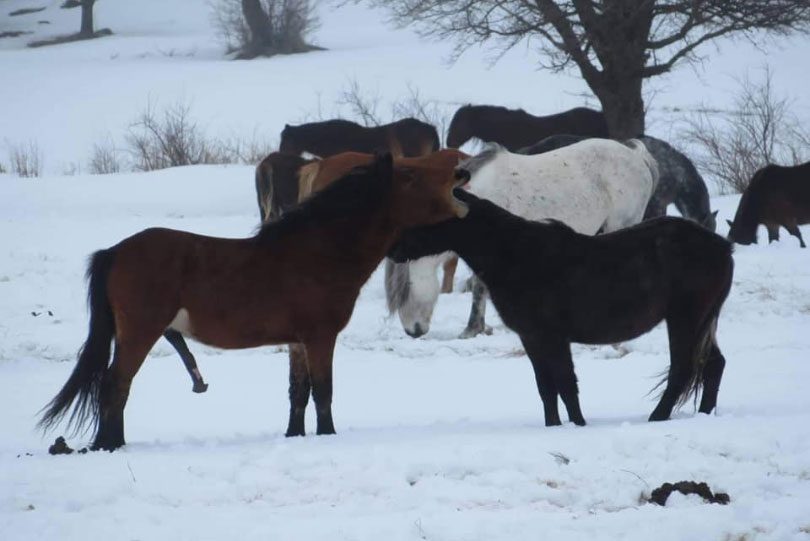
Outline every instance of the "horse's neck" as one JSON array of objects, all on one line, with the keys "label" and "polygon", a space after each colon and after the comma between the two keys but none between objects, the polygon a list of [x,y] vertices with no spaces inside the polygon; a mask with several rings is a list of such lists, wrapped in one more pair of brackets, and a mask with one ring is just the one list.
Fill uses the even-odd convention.
[{"label": "horse's neck", "polygon": [[335,225],[328,231],[329,242],[318,244],[320,248],[352,268],[358,279],[364,283],[391,247],[400,231],[390,220],[384,212],[378,210],[371,214],[352,217]]}]

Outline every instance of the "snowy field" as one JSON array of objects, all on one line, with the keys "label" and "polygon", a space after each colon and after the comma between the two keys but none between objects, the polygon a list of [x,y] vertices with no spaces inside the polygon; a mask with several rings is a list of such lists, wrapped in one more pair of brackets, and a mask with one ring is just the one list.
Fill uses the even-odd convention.
[{"label": "snowy field", "polygon": [[[418,341],[405,336],[397,320],[386,316],[381,273],[376,273],[364,288],[349,326],[340,336],[335,354],[335,436],[287,439],[287,356],[277,347],[225,352],[191,343],[210,390],[196,396],[179,359],[166,342],[159,342],[134,382],[126,414],[127,446],[118,452],[52,457],[45,450],[59,432],[45,436],[34,430],[38,411],[65,382],[86,332],[84,267],[87,255],[146,227],[159,225],[226,237],[249,236],[257,223],[251,166],[197,166],[144,174],[61,176],[68,163],[86,160],[93,143],[108,132],[116,139],[151,96],[168,101],[187,96],[210,130],[276,134],[284,124],[311,115],[319,96],[327,109],[351,77],[392,100],[405,93],[408,82],[451,108],[469,100],[519,106],[540,114],[583,103],[576,78],[532,71],[522,50],[487,72],[484,51],[473,51],[452,68],[442,62],[448,46],[421,43],[411,33],[383,27],[380,15],[352,5],[335,12],[325,5],[316,41],[329,51],[248,63],[223,61],[203,9],[179,17],[191,0],[123,2],[104,0],[97,5],[98,26],[112,26],[115,37],[42,50],[23,50],[23,38],[0,40],[0,144],[36,139],[45,154],[47,176],[38,179],[0,178],[0,540],[60,539],[197,540],[243,539],[452,540],[810,540],[810,254],[783,231],[781,243],[736,248],[734,286],[720,318],[719,343],[728,361],[715,416],[696,415],[690,404],[665,423],[646,423],[655,401],[646,395],[669,360],[664,328],[627,344],[624,357],[609,347],[573,347],[587,426],[545,428],[531,368],[516,337],[488,310],[494,335],[458,340],[469,311],[469,294],[442,295],[430,332]],[[690,107],[707,100],[719,107],[747,66],[758,68],[767,56],[744,43],[716,50],[702,71],[680,70],[662,82],[652,110],[652,134],[667,138],[672,107]],[[809,119],[808,72],[788,69],[808,53],[807,40],[768,52],[778,89],[797,97],[796,114]],[[667,508],[643,503],[653,487],[681,480],[699,480],[731,495],[730,506],[708,505],[692,497],[673,495]],[[41,1],[51,8],[32,17],[52,19],[27,40],[74,29],[77,14],[53,9],[60,1]],[[722,235],[739,197],[714,197]],[[30,6],[26,1],[0,0],[0,25],[11,25],[4,11]],[[86,444],[86,436],[68,439],[73,448]]]}]

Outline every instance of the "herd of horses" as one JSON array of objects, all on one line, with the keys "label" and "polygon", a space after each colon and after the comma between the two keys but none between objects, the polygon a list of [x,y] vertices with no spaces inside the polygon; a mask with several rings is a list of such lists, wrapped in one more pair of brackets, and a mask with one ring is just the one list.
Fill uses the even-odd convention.
[{"label": "herd of horses", "polygon": [[[289,343],[289,436],[305,435],[304,414],[311,395],[316,406],[318,435],[335,433],[331,407],[333,351],[338,333],[347,325],[362,286],[384,258],[387,304],[413,338],[426,334],[440,292],[451,291],[458,256],[473,270],[471,311],[464,338],[488,331],[483,314],[489,295],[505,325],[519,336],[532,365],[547,425],[561,425],[557,399],[561,397],[570,421],[584,426],[570,343],[611,344],[633,339],[666,320],[670,349],[670,367],[651,421],[668,420],[674,408],[702,390],[699,412],[714,410],[725,362],[716,340],[718,316],[733,283],[732,242],[755,243],[757,226],[764,223],[773,241],[782,225],[805,246],[797,225],[810,221],[810,164],[789,168],[771,165],[758,172],[742,197],[727,239],[714,234],[716,212],[711,212],[706,185],[691,161],[668,143],[648,136],[622,141],[610,140],[603,113],[582,107],[544,118],[501,107],[466,105],[454,115],[442,151],[436,127],[412,118],[370,129],[342,119],[284,127],[279,148],[256,167],[255,183],[261,225],[253,237],[226,240],[168,229],[147,229],[93,255],[88,268],[90,317],[89,334],[67,383],[46,407],[40,425],[47,429],[69,415],[69,425],[94,429],[93,449],[114,450],[124,445],[124,411],[132,381],[155,342],[164,336],[179,353],[198,393],[208,389],[184,338],[227,349]],[[457,149],[472,138],[489,144],[474,157]],[[668,204],[674,204],[684,218],[665,217]]]}]

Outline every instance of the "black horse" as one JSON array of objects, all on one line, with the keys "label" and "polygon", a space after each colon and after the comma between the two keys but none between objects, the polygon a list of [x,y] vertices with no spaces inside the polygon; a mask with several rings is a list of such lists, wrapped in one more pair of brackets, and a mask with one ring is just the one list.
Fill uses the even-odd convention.
[{"label": "black horse", "polygon": [[440,141],[436,127],[414,118],[406,118],[385,125],[366,127],[351,121],[336,119],[293,126],[288,124],[282,132],[279,152],[298,154],[305,152],[324,158],[343,152],[352,152],[374,153],[380,151],[390,152],[394,157],[416,157],[429,154],[440,149]]},{"label": "black horse", "polygon": [[449,127],[446,141],[448,148],[458,148],[473,137],[484,142],[495,142],[512,152],[555,134],[572,134],[590,137],[608,137],[608,127],[602,112],[582,107],[572,109],[561,113],[545,116],[534,116],[520,109],[514,110],[498,106],[480,105],[464,105],[455,113]]},{"label": "black horse", "polygon": [[667,420],[675,407],[704,386],[699,412],[710,413],[715,407],[725,361],[714,338],[718,316],[731,287],[733,271],[732,245],[725,239],[689,221],[667,216],[602,236],[581,235],[560,222],[530,222],[469,193],[457,190],[456,197],[467,203],[470,211],[464,220],[455,219],[436,225],[406,231],[388,255],[399,262],[449,250],[456,252],[485,283],[505,324],[519,335],[534,369],[537,386],[543,402],[546,426],[561,424],[557,406],[558,394],[563,400],[570,420],[579,425],[586,424],[579,405],[577,382],[569,343],[610,344],[636,338],[666,319],[670,346],[670,366],[665,389],[650,421]]},{"label": "black horse", "polygon": [[[698,223],[712,231],[716,231],[716,219],[717,211],[711,212],[708,192],[705,182],[689,158],[664,141],[650,136],[641,136],[636,138],[643,142],[658,164],[659,170],[658,183],[645,212],[644,220],[666,215],[667,206],[672,202],[682,216]],[[580,135],[562,134],[548,137],[530,146],[520,149],[518,153],[530,155],[541,154],[577,143],[588,138]]]},{"label": "black horse", "polygon": [[741,244],[757,243],[757,229],[759,224],[764,224],[768,232],[769,242],[779,239],[779,227],[785,227],[790,234],[798,238],[802,249],[806,246],[798,226],[810,222],[810,162],[801,165],[786,167],[771,164],[757,171],[741,197],[733,222],[729,221],[729,240]]}]

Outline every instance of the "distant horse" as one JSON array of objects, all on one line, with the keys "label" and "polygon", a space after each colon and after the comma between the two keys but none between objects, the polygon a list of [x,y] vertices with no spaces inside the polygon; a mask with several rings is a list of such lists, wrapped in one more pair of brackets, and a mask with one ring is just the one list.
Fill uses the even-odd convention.
[{"label": "distant horse", "polygon": [[284,211],[296,205],[298,201],[298,173],[302,166],[315,161],[306,159],[297,154],[292,154],[281,152],[273,152],[263,159],[256,169],[255,176],[256,190],[261,222],[279,219]]},{"label": "distant horse", "polygon": [[[440,291],[446,293],[452,291],[454,275],[458,259],[450,253],[436,256],[408,264],[397,264],[387,261],[385,268],[385,286],[387,305],[390,313],[397,312],[403,327],[410,336],[417,337],[427,332],[435,303],[435,298],[427,303],[425,298],[437,297]],[[307,164],[299,170],[299,198],[303,200],[311,193],[315,193],[356,166],[368,163],[373,158],[370,154],[347,152]],[[414,164],[427,165],[444,169],[451,174],[460,161],[470,156],[455,149],[446,149],[418,158],[395,158],[395,167],[407,167]],[[444,274],[441,286],[436,282],[436,272],[439,265],[443,266]]]},{"label": "distant horse", "polygon": [[484,280],[504,324],[518,334],[533,367],[547,426],[561,425],[557,396],[561,396],[571,422],[585,426],[578,398],[578,387],[569,343],[609,344],[637,338],[665,319],[669,336],[670,366],[663,394],[649,421],[668,420],[674,407],[704,387],[699,411],[708,414],[715,408],[725,360],[716,343],[715,332],[720,311],[732,285],[733,263],[731,244],[721,237],[685,219],[666,217],[652,220],[618,232],[596,236],[582,235],[558,221],[530,222],[472,194],[459,190],[456,196],[468,204],[470,211],[464,220],[452,220],[407,231],[388,255],[401,262],[452,249]]},{"label": "distant horse", "polygon": [[[664,141],[650,136],[642,136],[637,139],[643,142],[658,164],[659,172],[659,181],[646,209],[644,219],[648,219],[666,215],[667,206],[672,202],[684,218],[697,222],[712,231],[716,231],[716,219],[717,211],[710,211],[709,196],[705,182],[689,158]],[[564,134],[549,137],[528,147],[521,149],[519,153],[529,155],[535,155],[565,147],[588,138],[577,135]]]},{"label": "distant horse", "polygon": [[[219,348],[238,349],[272,344],[303,343],[309,362],[307,366],[291,366],[289,435],[304,435],[304,414],[311,388],[317,411],[317,434],[334,434],[331,410],[332,390],[332,358],[336,337],[349,321],[359,291],[403,229],[465,215],[467,207],[452,196],[452,188],[459,183],[452,174],[428,168],[394,169],[390,154],[363,168],[359,167],[277,221],[265,223],[254,237],[242,239],[221,239],[166,229],[148,229],[93,255],[89,267],[90,332],[73,371],[61,391],[48,405],[39,425],[46,429],[62,419],[73,404],[70,420],[78,427],[90,423],[95,427],[94,449],[114,450],[124,444],[124,409],[133,379],[156,340],[169,329]],[[108,366],[112,338],[116,343],[112,364]]]},{"label": "distant horse", "polygon": [[437,130],[431,125],[413,118],[407,118],[392,123],[373,127],[366,127],[351,121],[337,119],[294,126],[287,124],[281,134],[280,152],[299,154],[306,152],[322,158],[349,151],[369,153],[380,151],[389,151],[396,157],[413,157],[427,154],[439,150],[440,142]]},{"label": "distant horse", "polygon": [[[656,163],[643,144],[635,140],[621,143],[605,139],[592,139],[542,155],[528,156],[511,153],[496,145],[462,163],[458,169],[469,172],[472,177],[469,187],[471,192],[488,199],[521,216],[532,219],[559,219],[584,235],[613,231],[642,221],[645,207],[656,184],[658,174]],[[467,326],[460,337],[467,338],[490,330],[485,326],[486,289],[481,281],[473,277],[472,282],[473,302]],[[439,295],[411,288],[408,292],[413,304],[427,304],[431,310],[425,309],[418,313],[431,314]],[[429,327],[430,319],[424,318],[417,322],[422,329]]]},{"label": "distant horse", "polygon": [[733,222],[727,221],[730,227],[728,238],[733,242],[746,245],[757,242],[757,226],[764,223],[768,232],[769,242],[779,239],[779,227],[784,227],[792,235],[798,238],[802,248],[806,247],[798,226],[810,223],[810,161],[804,164],[791,167],[769,165],[756,172],[741,198]]},{"label": "distant horse", "polygon": [[498,106],[478,105],[465,105],[458,110],[453,117],[449,127],[446,141],[449,148],[458,148],[473,137],[484,142],[494,142],[513,152],[554,134],[572,134],[590,137],[609,137],[607,124],[602,112],[582,107],[572,109],[561,113],[545,116],[534,116],[520,109],[513,110]]}]

